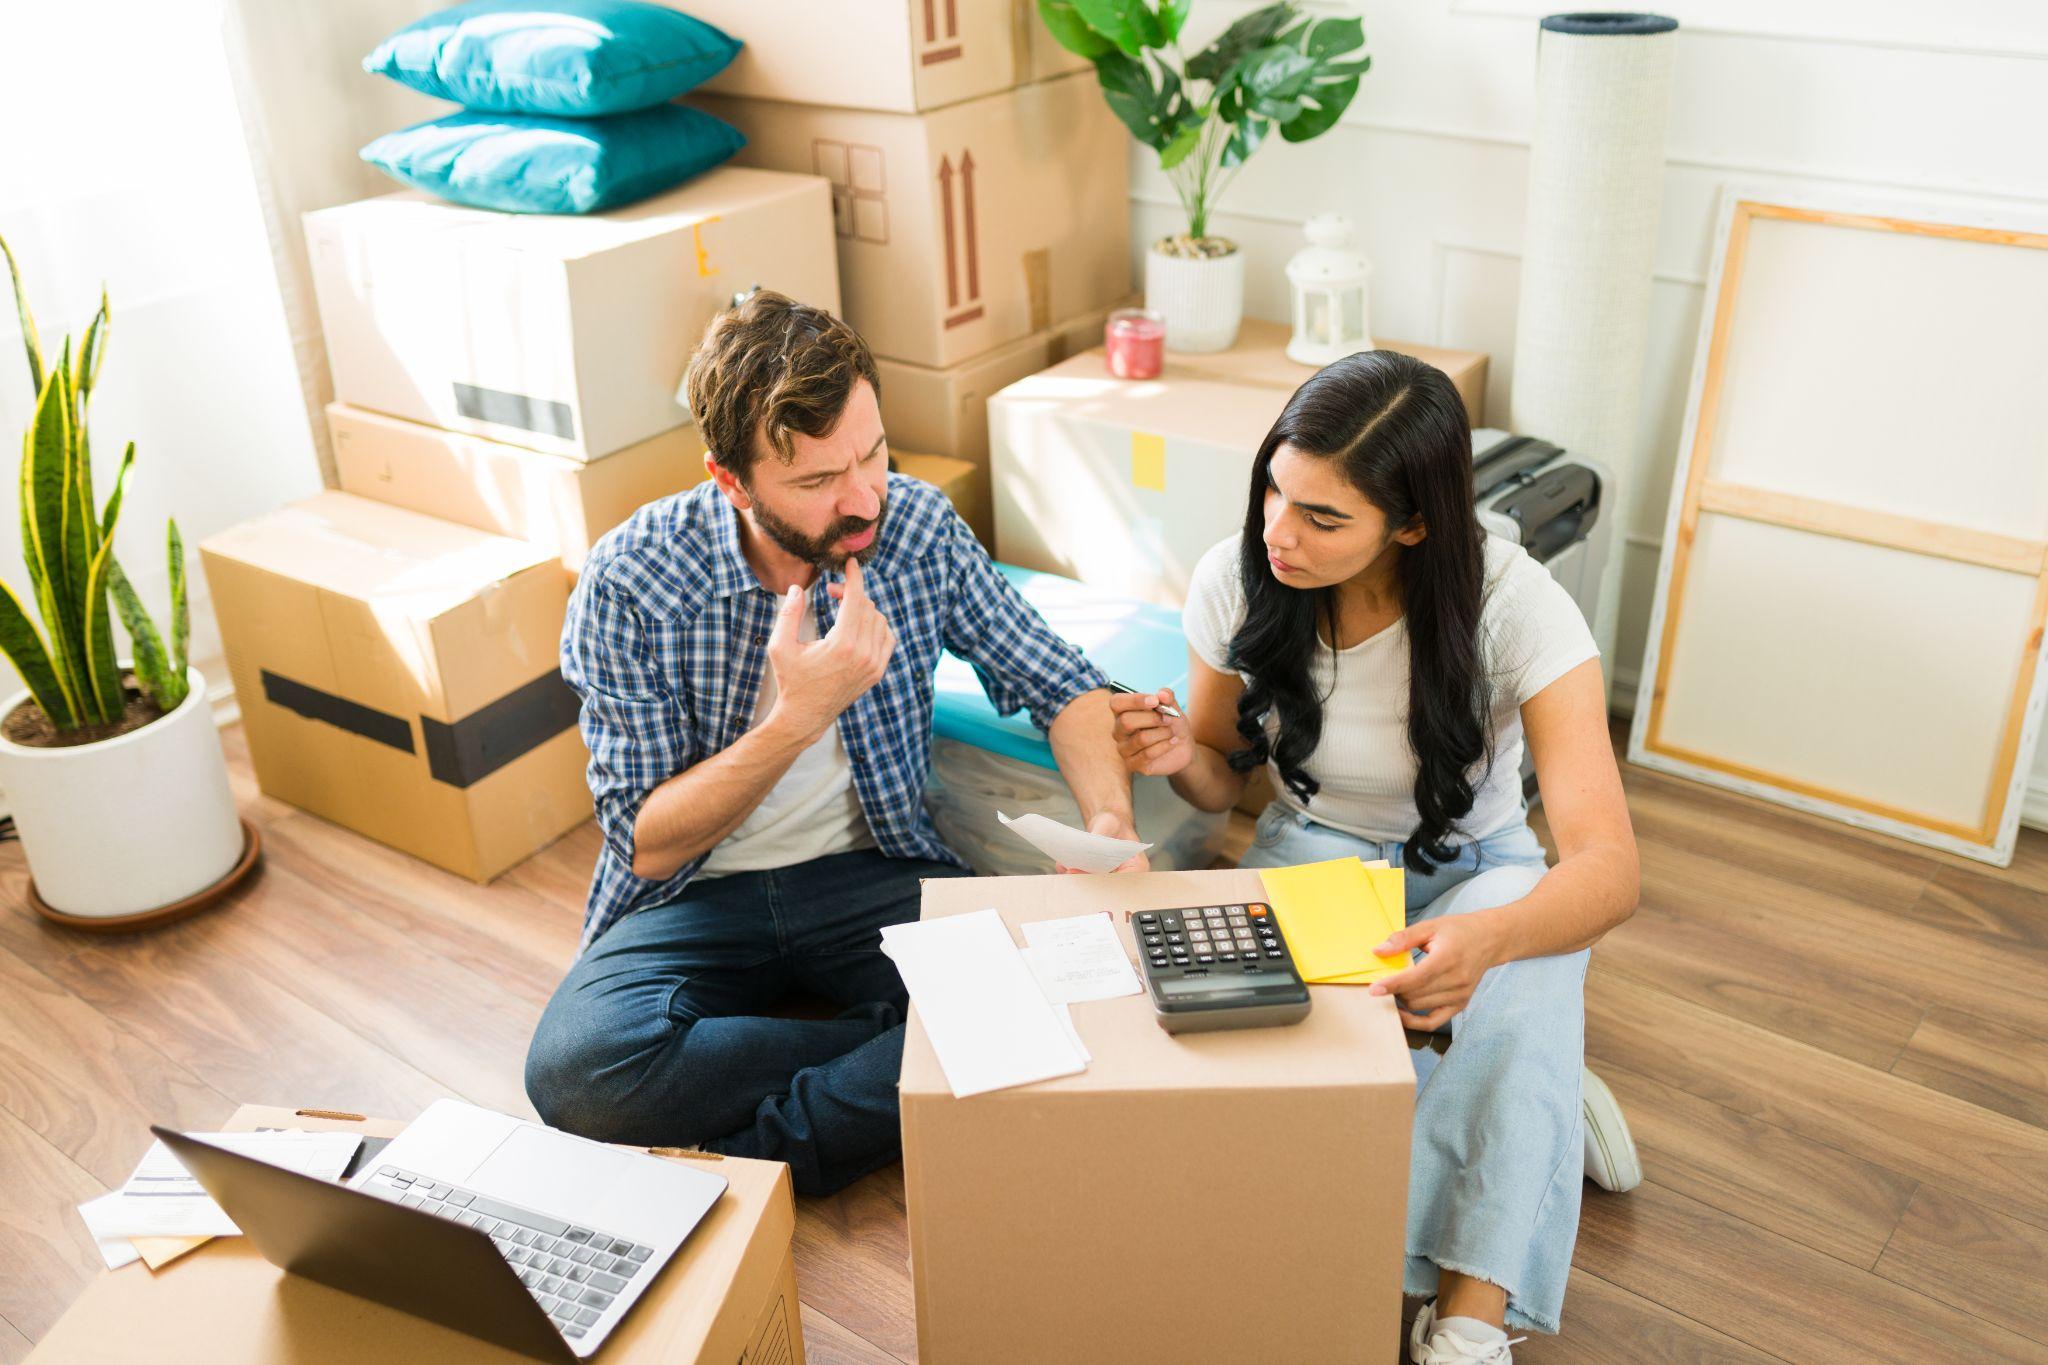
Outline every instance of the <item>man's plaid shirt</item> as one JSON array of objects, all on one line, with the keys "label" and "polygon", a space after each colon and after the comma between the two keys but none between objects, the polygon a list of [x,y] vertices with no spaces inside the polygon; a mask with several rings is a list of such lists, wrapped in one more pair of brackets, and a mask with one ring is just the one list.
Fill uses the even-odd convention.
[{"label": "man's plaid shirt", "polygon": [[[586,948],[625,914],[676,900],[702,864],[698,858],[664,881],[646,881],[632,872],[635,824],[644,799],[655,786],[736,742],[751,724],[779,599],[762,585],[741,551],[739,515],[710,481],[645,507],[593,549],[570,602],[561,649],[562,674],[582,698],[581,731],[591,753],[588,776],[604,841],[591,887],[580,948]],[[865,589],[898,638],[883,680],[856,701],[837,721],[853,767],[853,786],[879,849],[887,855],[964,864],[940,840],[922,804],[933,719],[933,673],[943,649],[971,663],[998,713],[1026,708],[1043,728],[1075,697],[1107,684],[1103,674],[1049,627],[1003,578],[944,496],[928,483],[892,473],[876,554],[863,566]],[[821,636],[831,628],[838,604],[825,589],[836,574],[820,574],[809,592]]]}]

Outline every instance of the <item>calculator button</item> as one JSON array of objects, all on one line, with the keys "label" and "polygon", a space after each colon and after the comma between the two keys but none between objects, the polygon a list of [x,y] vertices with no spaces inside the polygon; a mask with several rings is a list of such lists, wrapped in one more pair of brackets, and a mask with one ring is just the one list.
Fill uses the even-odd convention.
[{"label": "calculator button", "polygon": [[1267,958],[1278,959],[1285,957],[1285,953],[1281,950],[1276,948],[1268,948],[1265,954]]},{"label": "calculator button", "polygon": [[1150,912],[1138,914],[1137,919],[1140,924],[1150,924],[1155,922],[1157,918],[1157,914]]},{"label": "calculator button", "polygon": [[1173,944],[1177,944],[1185,942],[1185,936],[1177,932],[1168,932],[1164,936],[1168,943]]},{"label": "calculator button", "polygon": [[1221,952],[1216,955],[1216,961],[1223,963],[1230,963],[1236,961],[1236,955],[1232,952]]},{"label": "calculator button", "polygon": [[1198,952],[1195,956],[1195,960],[1201,964],[1208,964],[1215,961],[1215,957],[1211,953],[1205,952]]},{"label": "calculator button", "polygon": [[1158,946],[1162,941],[1161,935],[1154,933],[1149,933],[1145,935],[1145,941],[1148,946]]},{"label": "calculator button", "polygon": [[1231,905],[1225,908],[1232,913],[1241,913],[1245,911],[1245,906],[1241,905]]},{"label": "calculator button", "polygon": [[1247,908],[1247,913],[1254,918],[1263,918],[1267,917],[1268,913],[1267,907],[1260,905],[1254,905]]}]

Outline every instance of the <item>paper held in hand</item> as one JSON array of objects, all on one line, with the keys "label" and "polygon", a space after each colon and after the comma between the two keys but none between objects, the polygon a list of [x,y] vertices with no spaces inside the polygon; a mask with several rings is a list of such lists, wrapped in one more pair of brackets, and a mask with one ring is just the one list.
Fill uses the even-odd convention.
[{"label": "paper held in hand", "polygon": [[1054,860],[1057,865],[1088,873],[1108,873],[1153,847],[1151,843],[1114,838],[1076,829],[1034,812],[1014,819],[998,811],[999,820],[1020,837]]}]

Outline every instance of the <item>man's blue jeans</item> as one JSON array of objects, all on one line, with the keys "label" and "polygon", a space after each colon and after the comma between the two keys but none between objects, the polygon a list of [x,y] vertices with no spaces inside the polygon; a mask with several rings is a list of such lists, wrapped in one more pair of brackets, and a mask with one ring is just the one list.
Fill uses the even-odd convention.
[{"label": "man's blue jeans", "polygon": [[[787,1161],[798,1193],[826,1194],[897,1158],[900,1142],[897,1094],[907,997],[899,973],[879,948],[882,927],[918,918],[921,878],[965,875],[950,865],[856,850],[781,869],[694,881],[679,902],[635,912],[613,926],[574,964],[546,1008],[528,1053],[525,1088],[536,1109],[548,1124],[594,1139],[640,1145],[700,1145],[719,1154]],[[825,997],[843,1010],[829,1021],[764,1017],[794,991]]]}]

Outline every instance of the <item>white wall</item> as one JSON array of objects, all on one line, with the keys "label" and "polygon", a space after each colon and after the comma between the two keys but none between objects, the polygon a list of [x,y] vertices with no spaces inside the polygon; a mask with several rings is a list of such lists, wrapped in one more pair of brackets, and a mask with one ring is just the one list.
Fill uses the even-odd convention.
[{"label": "white wall", "polygon": [[[116,541],[124,564],[161,624],[167,623],[166,519],[175,515],[186,543],[193,608],[192,656],[218,695],[228,684],[196,545],[215,531],[318,490],[318,470],[214,6],[127,0],[67,0],[63,5],[9,6],[4,21],[9,73],[0,90],[0,228],[20,263],[46,351],[53,357],[63,333],[81,337],[105,282],[112,305],[110,340],[91,410],[96,485],[104,497],[128,440],[139,450]],[[33,402],[10,297],[0,304],[0,434],[9,476]],[[0,480],[0,577],[26,596],[15,479]],[[12,690],[14,671],[0,663],[0,676]]]},{"label": "white wall", "polygon": [[[2048,204],[2048,8],[2033,0],[1957,0],[1938,6],[1894,0],[1686,0],[1657,8],[1680,22],[1635,484],[1617,528],[1626,569],[1616,656],[1610,663],[1620,703],[1633,700],[1710,258],[1718,189],[1731,179],[1766,187],[1815,183],[1928,198]],[[1301,242],[1300,222],[1331,209],[1352,216],[1376,265],[1371,306],[1375,335],[1489,352],[1489,420],[1508,412],[1538,18],[1569,7],[1516,0],[1317,0],[1313,13],[1362,13],[1373,66],[1341,125],[1301,147],[1271,139],[1228,190],[1214,228],[1246,247],[1248,312],[1285,321],[1284,261]],[[1179,226],[1178,204],[1148,151],[1133,149],[1133,250]],[[1188,40],[1196,45],[1253,5],[1249,0],[1200,0]],[[2036,764],[2028,822],[2048,827],[2048,748]]]}]

